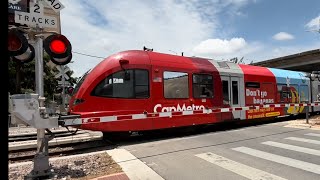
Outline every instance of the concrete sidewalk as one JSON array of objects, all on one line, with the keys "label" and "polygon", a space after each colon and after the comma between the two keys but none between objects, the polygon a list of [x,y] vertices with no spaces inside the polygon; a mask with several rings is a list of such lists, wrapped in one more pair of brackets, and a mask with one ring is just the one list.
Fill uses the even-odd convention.
[{"label": "concrete sidewalk", "polygon": [[124,172],[124,173],[115,174],[114,176],[110,175],[96,178],[93,179],[95,180],[109,180],[113,179],[126,180],[128,179],[133,180],[164,180],[161,176],[154,171],[148,166],[133,155],[131,153],[124,149],[112,149],[114,150],[110,150],[106,151],[119,166],[120,164],[120,166]]},{"label": "concrete sidewalk", "polygon": [[307,125],[306,119],[300,119],[296,120],[288,121],[288,123],[285,127],[299,128],[306,129],[320,130],[320,115],[316,115],[309,118],[309,122]]}]

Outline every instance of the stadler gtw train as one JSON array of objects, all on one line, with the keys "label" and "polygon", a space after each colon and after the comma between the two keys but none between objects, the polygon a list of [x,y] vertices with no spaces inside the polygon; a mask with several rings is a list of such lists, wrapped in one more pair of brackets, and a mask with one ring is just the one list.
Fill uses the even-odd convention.
[{"label": "stadler gtw train", "polygon": [[106,132],[117,132],[140,131],[208,124],[213,124],[218,122],[269,118],[306,113],[306,106],[310,105],[309,112],[320,112],[319,103],[320,85],[319,81],[311,81],[308,77],[308,73],[240,64],[222,61],[218,61],[196,57],[188,57],[141,50],[130,50],[117,53],[108,57],[91,70],[84,74],[76,86],[69,104],[69,114],[81,116],[76,120],[65,121],[66,125],[75,125],[82,129]]}]

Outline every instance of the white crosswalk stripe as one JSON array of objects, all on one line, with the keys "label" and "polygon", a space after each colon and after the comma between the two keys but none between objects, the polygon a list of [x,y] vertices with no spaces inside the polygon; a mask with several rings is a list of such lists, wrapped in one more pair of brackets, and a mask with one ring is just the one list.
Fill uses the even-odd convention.
[{"label": "white crosswalk stripe", "polygon": [[256,180],[285,180],[284,178],[277,176],[261,170],[242,164],[231,160],[221,156],[208,152],[209,153],[205,153],[194,155],[209,162],[216,165],[240,175],[249,179]]},{"label": "white crosswalk stripe", "polygon": [[308,134],[303,134],[306,135],[311,136],[320,137],[320,134],[312,133],[306,133]]},{"label": "white crosswalk stripe", "polygon": [[[269,180],[280,179],[286,179],[283,177],[281,177],[274,174],[270,174],[273,172],[268,172],[262,171],[265,169],[259,169],[232,160],[222,156],[209,152],[205,153],[194,155],[206,161],[230,171],[246,178],[251,179]],[[311,173],[320,175],[320,165],[305,161],[280,155],[274,153],[266,152],[269,150],[259,150],[247,147],[241,146],[242,147],[230,148],[233,150],[253,157],[258,158],[291,167],[306,171]],[[313,144],[320,145],[320,140],[314,140],[319,138],[320,134],[314,133],[306,133],[304,137],[308,136],[311,138],[293,137],[285,137],[284,140],[288,140],[284,143],[280,142],[270,141],[261,142],[261,144],[272,147],[281,149],[286,150],[290,153],[293,153],[293,151],[300,154],[307,154],[305,157],[309,155],[320,156],[320,150],[301,146],[289,144],[295,141],[301,142],[307,145],[308,143]],[[270,150],[276,150],[275,148]],[[308,159],[309,157],[304,159]]]},{"label": "white crosswalk stripe", "polygon": [[267,141],[265,142],[260,143],[266,145],[267,145],[280,148],[286,149],[298,152],[300,152],[313,155],[320,156],[320,151],[318,150],[313,149],[309,148],[305,148],[303,147],[297,146],[281,143],[271,141]]},{"label": "white crosswalk stripe", "polygon": [[297,141],[309,143],[313,144],[317,144],[320,145],[320,141],[309,139],[294,137],[289,137],[285,138],[285,139]]},{"label": "white crosswalk stripe", "polygon": [[253,156],[270,161],[275,162],[286,165],[292,167],[304,170],[310,172],[318,174],[320,174],[320,165],[315,164],[302,161],[286,157],[281,156],[258,150],[246,147],[239,147],[235,148],[232,148],[232,151],[233,150],[244,153],[245,154]]}]

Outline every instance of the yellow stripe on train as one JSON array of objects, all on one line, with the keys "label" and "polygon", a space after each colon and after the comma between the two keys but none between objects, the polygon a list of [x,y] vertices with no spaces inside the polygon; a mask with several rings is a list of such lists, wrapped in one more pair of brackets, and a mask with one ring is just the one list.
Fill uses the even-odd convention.
[{"label": "yellow stripe on train", "polygon": [[267,117],[278,116],[282,113],[278,112],[269,112],[268,114],[267,112],[265,116]]}]

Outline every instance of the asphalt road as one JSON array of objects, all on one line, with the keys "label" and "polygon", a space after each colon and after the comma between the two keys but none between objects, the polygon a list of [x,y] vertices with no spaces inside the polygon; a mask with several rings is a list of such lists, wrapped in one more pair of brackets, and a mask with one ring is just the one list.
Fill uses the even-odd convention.
[{"label": "asphalt road", "polygon": [[168,180],[178,180],[213,179],[218,180],[235,179],[239,180],[244,179],[281,179],[300,180],[304,179],[309,180],[320,180],[320,130],[300,129],[285,127],[285,122],[274,123],[247,127],[236,129],[223,130],[191,135],[183,137],[172,137],[149,140],[144,142],[132,143],[132,145],[125,145],[121,147],[127,150],[147,165],[162,177]]}]

